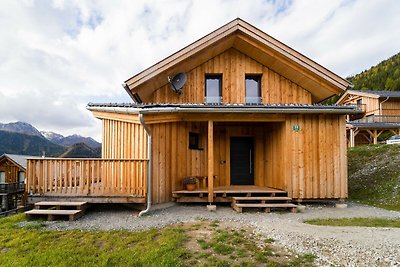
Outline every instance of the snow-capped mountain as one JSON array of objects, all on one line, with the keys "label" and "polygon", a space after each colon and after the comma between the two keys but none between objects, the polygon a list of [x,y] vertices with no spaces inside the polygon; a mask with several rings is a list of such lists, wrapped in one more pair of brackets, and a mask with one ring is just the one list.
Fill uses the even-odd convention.
[{"label": "snow-capped mountain", "polygon": [[28,123],[24,122],[18,121],[19,122],[5,123],[6,124],[0,123],[0,129],[1,131],[14,132],[29,135],[43,137],[42,135],[35,127]]},{"label": "snow-capped mountain", "polygon": [[54,132],[46,131],[40,131],[30,124],[25,122],[17,121],[19,122],[5,123],[0,123],[0,131],[2,131],[23,134],[33,136],[37,136],[41,138],[45,139],[55,144],[60,145],[65,147],[80,143],[84,143],[91,148],[95,149],[101,147],[101,144],[90,137],[84,137],[76,134],[65,137],[62,135]]},{"label": "snow-capped mountain", "polygon": [[60,140],[64,138],[64,136],[60,134],[49,131],[40,131],[40,132],[45,138],[54,143],[56,143]]}]

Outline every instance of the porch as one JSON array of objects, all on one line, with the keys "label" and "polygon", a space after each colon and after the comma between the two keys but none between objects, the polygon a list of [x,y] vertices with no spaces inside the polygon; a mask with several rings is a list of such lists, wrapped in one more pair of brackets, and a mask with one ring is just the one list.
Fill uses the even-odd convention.
[{"label": "porch", "polygon": [[146,194],[146,176],[148,165],[148,159],[84,159],[37,158],[33,159],[28,159],[27,166],[26,189],[28,196],[28,203],[53,200],[56,201],[86,201],[90,203],[144,203]]},{"label": "porch", "polygon": [[[285,191],[273,188],[260,186],[248,185],[232,185],[230,186],[220,186],[214,187],[213,194],[214,202],[232,202],[232,197],[261,197],[259,196],[268,197],[278,197],[287,196],[287,192]],[[198,188],[192,191],[186,190],[179,190],[173,191],[173,198],[178,202],[208,202],[208,188]]]}]

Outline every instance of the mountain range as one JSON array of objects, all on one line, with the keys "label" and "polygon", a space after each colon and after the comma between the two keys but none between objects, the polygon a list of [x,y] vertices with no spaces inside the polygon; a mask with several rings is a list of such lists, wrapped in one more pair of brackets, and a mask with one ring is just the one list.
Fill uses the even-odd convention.
[{"label": "mountain range", "polygon": [[45,131],[40,131],[30,124],[25,122],[13,122],[11,123],[0,123],[0,155],[4,153],[29,155],[36,156],[67,157],[88,157],[93,158],[100,157],[101,153],[101,144],[90,137],[85,137],[78,135],[72,135],[64,137],[63,135],[57,133]]}]

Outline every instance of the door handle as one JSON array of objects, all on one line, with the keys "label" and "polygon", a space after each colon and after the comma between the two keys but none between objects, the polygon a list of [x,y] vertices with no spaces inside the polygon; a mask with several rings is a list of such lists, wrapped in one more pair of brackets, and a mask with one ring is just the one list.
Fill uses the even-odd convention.
[{"label": "door handle", "polygon": [[249,164],[250,163],[249,165],[251,166],[249,166],[250,174],[252,173],[252,151],[250,148],[249,152],[250,154],[249,158],[250,158]]}]

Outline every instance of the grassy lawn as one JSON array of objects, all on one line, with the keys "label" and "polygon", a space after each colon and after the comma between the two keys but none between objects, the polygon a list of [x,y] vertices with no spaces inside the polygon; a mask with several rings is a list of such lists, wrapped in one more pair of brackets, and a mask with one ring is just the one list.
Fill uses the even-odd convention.
[{"label": "grassy lawn", "polygon": [[315,258],[312,254],[297,255],[273,245],[273,240],[264,238],[256,235],[249,229],[236,229],[228,227],[226,222],[223,226],[218,222],[200,221],[194,224],[169,226],[163,229],[153,229],[145,231],[133,232],[121,230],[117,231],[81,231],[77,230],[65,231],[55,231],[45,230],[45,222],[37,221],[21,224],[25,219],[23,214],[20,214],[0,219],[0,258],[1,266],[222,266],[312,266]]},{"label": "grassy lawn", "polygon": [[381,227],[400,228],[400,219],[394,219],[374,218],[346,218],[342,219],[314,219],[305,221],[305,223],[311,224],[313,225],[334,226],[349,226],[372,227]]},{"label": "grassy lawn", "polygon": [[400,160],[400,145],[367,145],[365,146],[360,146],[349,149],[348,154],[348,170],[349,176],[348,180],[349,196],[350,200],[365,204],[392,210],[396,210],[400,211],[400,170],[399,166]]}]

